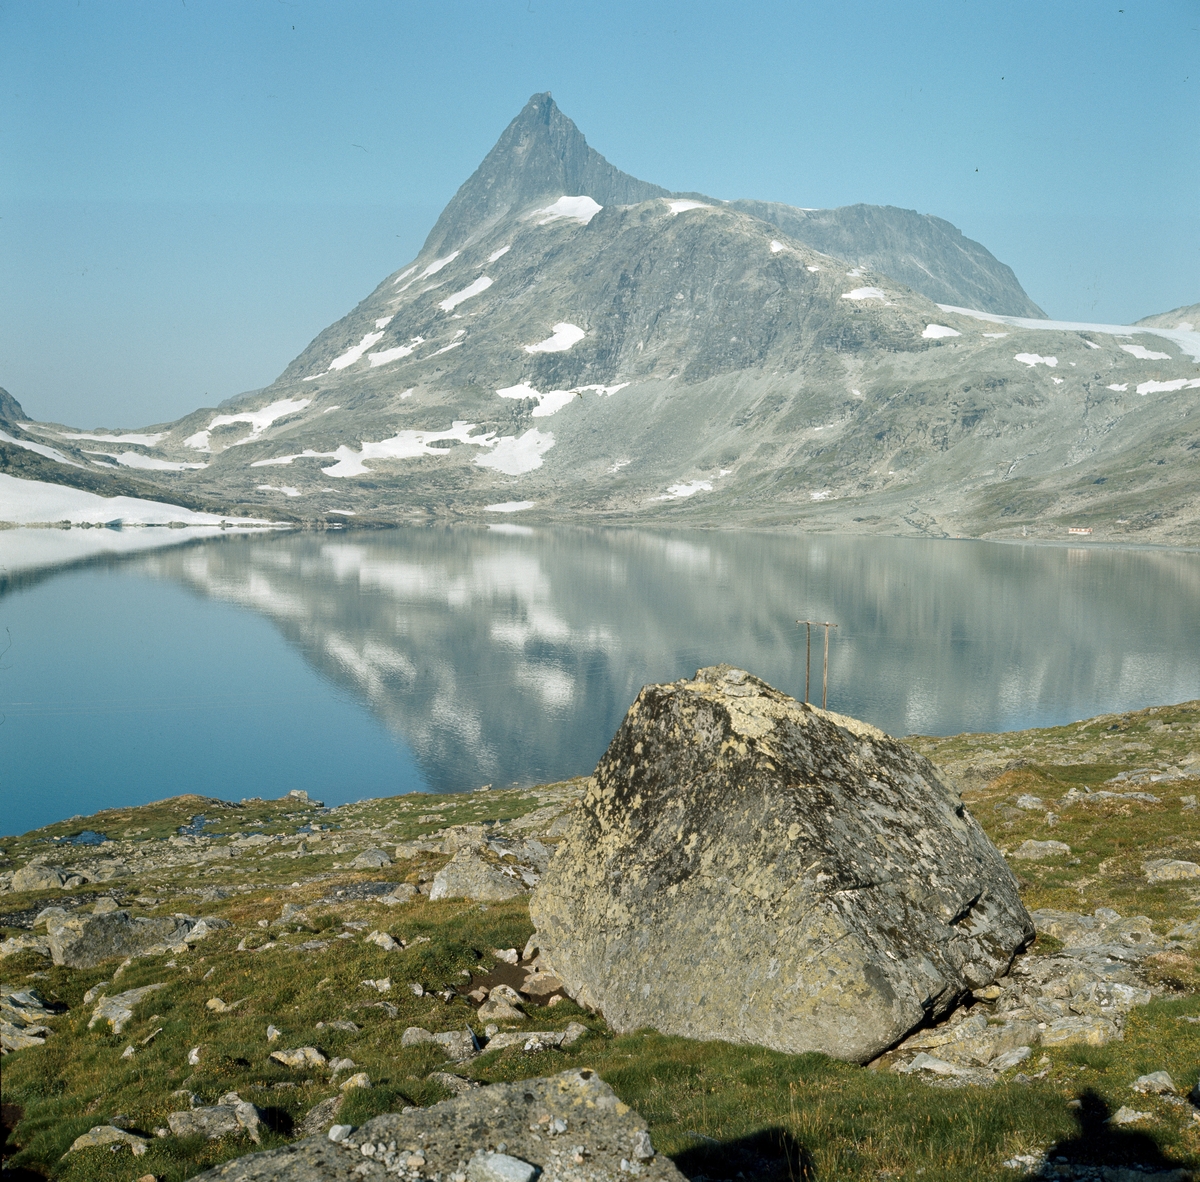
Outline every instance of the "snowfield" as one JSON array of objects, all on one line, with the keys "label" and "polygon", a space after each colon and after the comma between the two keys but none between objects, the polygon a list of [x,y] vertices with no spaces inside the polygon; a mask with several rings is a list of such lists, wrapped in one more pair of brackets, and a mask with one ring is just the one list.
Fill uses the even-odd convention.
[{"label": "snowfield", "polygon": [[711,481],[703,480],[694,480],[689,482],[680,482],[669,486],[666,494],[650,499],[654,501],[663,501],[690,497],[700,492],[712,491],[713,486]]},{"label": "snowfield", "polygon": [[544,453],[554,446],[554,436],[551,432],[542,433],[536,428],[531,428],[520,436],[503,437],[496,441],[495,450],[476,458],[475,463],[480,466],[494,469],[508,475],[519,475],[542,466]]},{"label": "snowfield", "polygon": [[438,306],[445,312],[451,311],[460,304],[488,289],[494,282],[489,276],[481,276],[460,291],[441,301]]},{"label": "snowfield", "polygon": [[886,295],[882,290],[876,287],[861,287],[845,293],[840,297],[844,299],[857,300],[876,299],[886,302]]},{"label": "snowfield", "polygon": [[126,497],[105,497],[89,492],[60,485],[20,479],[0,472],[0,520],[17,524],[69,521],[73,524],[105,525],[110,524],[158,526],[178,522],[188,525],[220,525],[223,521],[243,525],[273,525],[269,520],[234,518],[191,510],[171,504]]},{"label": "snowfield", "polygon": [[571,323],[563,322],[553,325],[553,335],[538,343],[523,346],[524,351],[531,354],[561,352],[568,350],[584,338],[586,334],[585,330]]},{"label": "snowfield", "polygon": [[1200,379],[1176,379],[1162,382],[1151,380],[1137,385],[1136,389],[1138,394],[1143,396],[1150,393],[1161,392],[1172,392],[1184,389],[1193,389],[1200,388]]},{"label": "snowfield", "polygon": [[143,470],[176,471],[203,469],[209,465],[204,462],[173,462],[140,453],[127,451],[119,454],[88,450],[85,454],[105,456],[123,466]]},{"label": "snowfield", "polygon": [[193,435],[184,440],[184,445],[197,450],[210,450],[210,432],[218,427],[244,422],[251,426],[251,434],[236,442],[234,446],[250,442],[257,438],[275,422],[282,418],[305,409],[313,402],[311,398],[279,400],[258,410],[216,416],[210,422],[208,428]]},{"label": "snowfield", "polygon": [[376,459],[407,459],[430,455],[447,455],[447,449],[431,447],[432,443],[447,440],[487,447],[494,443],[491,433],[475,436],[470,435],[476,424],[455,420],[450,430],[442,432],[418,430],[401,431],[391,438],[376,442],[363,441],[357,450],[345,445],[340,446],[334,453],[337,463],[321,470],[327,475],[340,478],[363,475],[369,472],[366,461]]},{"label": "snowfield", "polygon": [[63,464],[85,469],[84,465],[68,458],[63,453],[49,446],[30,441],[17,439],[0,428],[0,441],[6,442],[36,453]]},{"label": "snowfield", "polygon": [[935,339],[957,337],[962,334],[958,331],[946,326],[934,324],[929,324],[921,334],[923,339]]},{"label": "snowfield", "polygon": [[1138,359],[1145,360],[1170,360],[1170,355],[1166,353],[1151,351],[1140,345],[1120,344],[1119,347],[1127,353]]},{"label": "snowfield", "polygon": [[586,226],[603,207],[588,196],[562,196],[549,206],[533,211],[530,217],[541,217],[537,224],[544,225],[561,218],[570,218]]},{"label": "snowfield", "polygon": [[489,505],[485,506],[485,510],[489,512],[505,513],[520,512],[533,507],[537,503],[533,501],[512,501]]},{"label": "snowfield", "polygon": [[1056,367],[1058,363],[1058,359],[1054,356],[1044,357],[1038,354],[1024,353],[1019,353],[1014,356],[1014,360],[1022,363],[1032,368],[1039,364],[1043,364],[1049,367]]}]

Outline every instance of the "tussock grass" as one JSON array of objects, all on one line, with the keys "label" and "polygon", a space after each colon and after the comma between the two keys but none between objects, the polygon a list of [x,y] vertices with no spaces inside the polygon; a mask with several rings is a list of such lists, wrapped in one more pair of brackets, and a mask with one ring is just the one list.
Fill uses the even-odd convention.
[{"label": "tussock grass", "polygon": [[[81,818],[4,841],[8,867],[43,852],[55,866],[156,845],[201,814],[215,821],[207,832],[297,835],[300,827],[327,826],[302,857],[284,843],[202,867],[161,869],[68,893],[158,899],[138,912],[220,915],[233,922],[188,953],[137,959],[113,982],[114,962],[87,971],[54,967],[30,952],[0,962],[4,982],[32,986],[69,1007],[45,1044],[4,1058],[3,1100],[22,1110],[5,1166],[71,1182],[129,1182],[147,1173],[175,1182],[256,1147],[246,1140],[153,1139],[145,1157],[100,1148],[62,1157],[76,1135],[121,1115],[132,1130],[149,1134],[185,1103],[171,1093],[184,1088],[208,1104],[233,1089],[268,1114],[263,1147],[285,1143],[314,1104],[339,1092],[327,1069],[290,1070],[269,1059],[271,1049],[313,1045],[330,1057],[350,1057],[374,1086],[348,1093],[339,1119],[357,1125],[378,1113],[447,1098],[428,1074],[445,1069],[490,1083],[591,1066],[650,1122],[655,1144],[692,1177],[833,1180],[900,1178],[937,1182],[1014,1178],[1004,1160],[1057,1145],[1102,1154],[1105,1163],[1200,1165],[1200,1124],[1185,1110],[1129,1090],[1137,1075],[1165,1068],[1185,1091],[1196,1083],[1200,1065],[1200,979],[1196,946],[1171,954],[1154,968],[1168,992],[1130,1015],[1124,1040],[1107,1046],[1052,1048],[1023,1066],[1038,1079],[985,1089],[943,1087],[814,1055],[792,1056],[761,1048],[667,1037],[651,1030],[619,1036],[571,1003],[530,1010],[522,1029],[558,1029],[580,1020],[589,1031],[572,1049],[527,1053],[517,1045],[455,1068],[428,1046],[400,1046],[409,1024],[437,1031],[481,1026],[467,999],[434,995],[495,967],[492,949],[522,946],[532,931],[526,903],[419,902],[390,909],[375,901],[340,901],[335,892],[366,881],[427,881],[445,856],[425,855],[370,873],[346,865],[359,849],[425,837],[446,826],[520,817],[579,791],[579,782],[544,789],[384,799],[324,812],[289,801],[250,801],[237,808],[188,797]],[[1200,860],[1200,815],[1183,809],[1183,797],[1200,792],[1197,778],[1145,787],[1159,802],[1097,801],[1063,808],[1057,804],[1071,786],[1098,788],[1120,770],[1179,760],[1200,744],[1200,704],[1192,703],[1042,731],[913,741],[967,784],[967,804],[999,846],[1011,851],[1027,838],[1065,840],[1071,860],[1015,864],[1027,905],[1087,911],[1104,905],[1166,923],[1200,914],[1200,884],[1147,885],[1140,866],[1148,856]],[[160,981],[168,987],[146,998],[122,1035],[88,1028],[84,992],[104,979],[109,994]],[[1153,1122],[1133,1130],[1105,1130],[1093,1116],[1124,1105],[1153,1113]],[[0,912],[18,913],[63,900],[64,891],[2,896]],[[88,828],[120,840],[99,850],[54,842]],[[407,942],[406,950],[386,953],[362,938],[375,927]],[[303,921],[267,928],[287,902],[303,908]],[[1014,805],[1022,793],[1041,797],[1058,819]],[[197,893],[212,885],[228,888],[228,897],[202,904]],[[242,1004],[223,1014],[205,1008],[212,997]],[[385,995],[360,983],[386,977],[393,986]],[[353,1020],[358,1032],[317,1027],[335,1020]],[[1043,935],[1033,952],[1052,952],[1058,943]],[[268,1023],[283,1031],[276,1044],[266,1042]],[[327,940],[326,948],[303,952],[299,943]],[[186,1062],[199,1045],[199,1065]]]}]

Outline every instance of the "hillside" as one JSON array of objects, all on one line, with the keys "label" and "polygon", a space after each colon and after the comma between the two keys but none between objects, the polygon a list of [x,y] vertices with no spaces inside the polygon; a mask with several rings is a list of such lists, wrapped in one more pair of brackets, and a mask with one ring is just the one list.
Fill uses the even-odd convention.
[{"label": "hillside", "polygon": [[1094,538],[1194,543],[1200,516],[1193,455],[1200,436],[1196,407],[1200,337],[1195,328],[1064,324],[1045,319],[1004,265],[941,219],[881,206],[818,211],[668,193],[619,171],[593,150],[547,95],[534,96],[446,208],[418,258],[385,278],[357,307],[317,336],[270,387],[141,431],[75,431],[55,424],[9,423],[0,437],[0,467],[24,478],[70,483],[132,480],[186,506],[308,523],[459,520],[512,511],[543,521],[659,521],[954,536],[1065,538],[1067,527],[1092,528]]}]

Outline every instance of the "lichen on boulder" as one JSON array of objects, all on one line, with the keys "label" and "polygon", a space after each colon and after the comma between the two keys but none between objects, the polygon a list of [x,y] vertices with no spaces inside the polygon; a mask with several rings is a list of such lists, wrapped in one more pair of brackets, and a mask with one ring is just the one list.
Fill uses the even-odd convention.
[{"label": "lichen on boulder", "polygon": [[552,970],[578,1002],[600,1010],[618,1032],[649,1026],[665,1033],[764,1045],[794,1053],[816,1051],[866,1063],[923,1023],[943,1018],[967,992],[990,985],[1035,933],[1005,860],[927,758],[865,723],[799,703],[745,672],[723,665],[699,670],[694,679],[643,688],[596,769],[591,786],[530,904],[543,968]]}]

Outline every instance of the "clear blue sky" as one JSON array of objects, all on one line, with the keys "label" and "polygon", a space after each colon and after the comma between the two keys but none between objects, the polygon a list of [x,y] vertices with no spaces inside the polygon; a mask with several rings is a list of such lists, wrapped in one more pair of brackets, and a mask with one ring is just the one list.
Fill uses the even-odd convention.
[{"label": "clear blue sky", "polygon": [[863,201],[908,207],[946,217],[1013,267],[1028,292],[1051,316],[1123,322],[1200,299],[1200,4],[1197,0],[1017,2],[726,3],[527,0],[387,4],[376,0],[0,0],[0,380],[34,416],[84,426],[145,426],[269,383],[314,335],[416,252],[438,212],[534,91],[550,90],[594,146],[620,168],[670,188],[820,207]]}]

